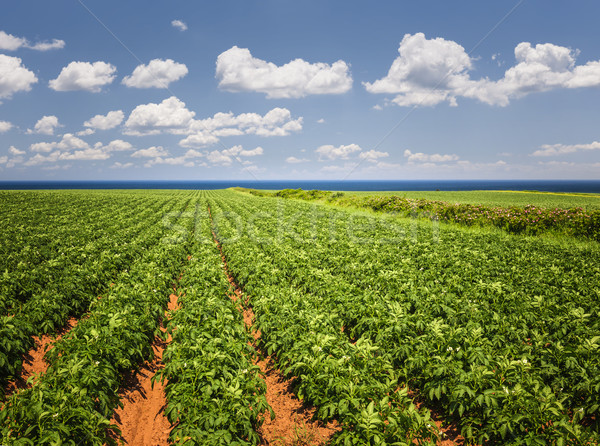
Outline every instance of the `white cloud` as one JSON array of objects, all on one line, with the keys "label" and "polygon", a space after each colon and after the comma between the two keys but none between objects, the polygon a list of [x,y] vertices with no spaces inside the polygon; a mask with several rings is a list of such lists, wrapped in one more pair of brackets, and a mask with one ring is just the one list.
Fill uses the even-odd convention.
[{"label": "white cloud", "polygon": [[111,111],[104,115],[97,115],[86,121],[83,125],[88,128],[100,130],[106,130],[114,128],[121,124],[124,119],[124,113],[120,110],[115,111]]},{"label": "white cloud", "polygon": [[1,54],[0,55],[0,99],[6,98],[9,99],[15,93],[21,91],[30,91],[32,84],[37,83],[38,80],[34,73],[22,65],[22,59]]},{"label": "white cloud", "polygon": [[64,48],[65,44],[64,40],[54,39],[49,42],[39,42],[32,44],[26,39],[8,34],[4,31],[0,31],[0,50],[14,51],[22,47],[23,47],[39,51],[45,51]]},{"label": "white cloud", "polygon": [[25,166],[32,166],[60,161],[97,161],[109,159],[111,154],[102,147],[96,147],[92,148],[84,142],[77,142],[78,138],[72,137],[55,144],[55,147],[59,149],[52,152],[47,155],[43,155],[38,153],[25,162]]},{"label": "white cloud", "polygon": [[287,157],[285,161],[286,163],[295,164],[302,163],[310,161],[309,160],[305,158],[299,158],[292,156],[288,157]]},{"label": "white cloud", "polygon": [[182,21],[177,19],[176,20],[172,20],[171,25],[181,31],[186,31],[188,28],[186,24]]},{"label": "white cloud", "polygon": [[229,156],[219,151],[215,150],[207,154],[207,157],[208,161],[214,164],[230,165],[232,162],[232,158]]},{"label": "white cloud", "polygon": [[579,151],[600,150],[600,141],[595,141],[588,144],[578,144],[568,145],[562,144],[546,145],[542,145],[539,150],[532,153],[532,156],[541,157],[562,155],[563,154],[573,153]]},{"label": "white cloud", "polygon": [[216,143],[220,140],[215,136],[201,132],[199,132],[182,139],[179,143],[180,147],[197,148],[206,147]]},{"label": "white cloud", "polygon": [[0,156],[0,164],[6,164],[8,161],[8,157],[6,156]]},{"label": "white cloud", "polygon": [[13,126],[13,124],[7,121],[0,121],[0,133],[4,133],[9,131]]},{"label": "white cloud", "polygon": [[376,162],[380,158],[388,157],[390,153],[386,152],[382,152],[374,150],[370,150],[366,152],[362,152],[359,154],[359,158],[365,160],[372,162]]},{"label": "white cloud", "polygon": [[65,42],[62,40],[56,39],[52,39],[52,41],[48,42],[39,42],[34,44],[30,46],[28,46],[28,48],[39,51],[47,51],[57,49],[61,49],[65,47]]},{"label": "white cloud", "polygon": [[90,148],[89,144],[83,140],[77,137],[70,133],[63,134],[62,140],[58,143],[56,145],[57,148],[64,151],[78,149],[86,149]]},{"label": "white cloud", "polygon": [[25,155],[26,153],[25,151],[17,149],[16,147],[12,146],[10,146],[9,150],[9,154],[10,154],[14,156],[18,156]]},{"label": "white cloud", "polygon": [[177,98],[173,96],[164,100],[160,104],[150,103],[137,106],[131,113],[125,124],[125,133],[132,135],[141,135],[158,134],[163,131],[176,132],[185,133],[192,122],[195,113],[187,109],[184,103]]},{"label": "white cloud", "polygon": [[293,132],[297,132],[302,130],[302,126],[303,118],[292,119],[290,110],[284,108],[274,108],[262,116],[256,113],[243,113],[239,115],[235,115],[231,112],[225,113],[216,113],[213,117],[202,120],[197,120],[192,123],[190,127],[190,132],[198,132],[202,134],[209,134],[219,136],[225,136],[245,134],[252,134],[265,137],[272,136],[286,136]]},{"label": "white cloud", "polygon": [[40,142],[39,143],[35,143],[31,144],[29,150],[33,152],[37,152],[46,153],[50,152],[56,148],[56,143]]},{"label": "white cloud", "polygon": [[149,158],[162,157],[169,156],[169,152],[161,146],[153,146],[146,149],[142,149],[138,150],[131,155],[133,157],[144,157]]},{"label": "white cloud", "polygon": [[3,31],[0,31],[0,50],[14,51],[27,44],[27,40],[24,38],[17,37],[7,33]]},{"label": "white cloud", "polygon": [[130,162],[128,163],[115,162],[114,164],[109,167],[112,169],[126,169],[132,167],[133,167],[134,164]]},{"label": "white cloud", "polygon": [[404,155],[408,160],[409,163],[417,162],[420,163],[442,163],[447,162],[456,161],[460,158],[454,154],[444,154],[446,155],[438,154],[427,154],[419,152],[413,153],[408,149],[404,151]]},{"label": "white cloud", "polygon": [[43,142],[35,143],[30,145],[30,151],[36,152],[47,153],[51,152],[52,150],[57,149],[64,151],[79,149],[86,149],[90,148],[89,144],[81,139],[72,134],[68,133],[63,135],[61,141],[55,142]]},{"label": "white cloud", "polygon": [[90,161],[105,160],[109,158],[111,154],[100,148],[87,148],[83,150],[78,150],[71,152],[60,153],[59,160],[84,161]]},{"label": "white cloud", "polygon": [[164,158],[160,157],[154,158],[150,160],[143,165],[146,167],[151,167],[154,165],[158,164],[177,165],[181,165],[185,167],[194,167],[195,165],[194,161],[189,161],[185,156],[176,157]]},{"label": "white cloud", "polygon": [[320,161],[326,160],[344,159],[348,159],[349,155],[357,152],[361,152],[362,150],[359,145],[353,144],[348,145],[341,145],[337,147],[330,145],[323,145],[316,149],[316,153],[318,153]]},{"label": "white cloud", "polygon": [[[239,157],[252,157],[261,155],[265,152],[262,147],[257,147],[251,150],[244,150],[241,145],[237,145],[230,148],[221,151],[215,150],[210,152],[205,155],[208,161],[214,164],[226,165],[230,165],[234,159],[238,159],[240,162]],[[246,162],[247,165],[251,163]]]},{"label": "white cloud", "polygon": [[102,145],[102,143],[98,143],[93,147],[97,148],[101,148],[108,152],[127,151],[132,150],[135,148],[128,142],[118,139],[110,142],[105,146]]},{"label": "white cloud", "polygon": [[163,60],[159,59],[155,59],[150,61],[148,65],[140,65],[136,67],[131,76],[127,76],[121,81],[125,86],[136,88],[168,88],[170,83],[178,80],[184,77],[188,72],[187,65],[175,62],[171,59]]},{"label": "white cloud", "polygon": [[320,124],[325,123],[325,119],[323,118],[321,118],[317,120],[317,124],[318,123]]},{"label": "white cloud", "polygon": [[88,136],[94,134],[95,134],[95,130],[91,128],[87,128],[87,129],[80,131],[75,134],[78,136]]},{"label": "white cloud", "polygon": [[507,106],[512,98],[518,98],[534,92],[546,91],[559,88],[580,88],[600,85],[600,61],[592,61],[584,65],[575,66],[578,51],[548,43],[533,46],[528,42],[519,43],[515,49],[515,57],[517,64],[507,70],[502,78],[496,81],[485,78],[475,80],[471,79],[469,72],[473,69],[474,61],[458,43],[441,38],[427,39],[422,32],[412,35],[406,33],[399,46],[399,56],[394,61],[386,76],[371,83],[362,83],[368,92],[395,95],[391,102],[401,106],[431,106],[446,101],[451,105],[456,105],[458,97],[472,98],[491,105]]},{"label": "white cloud", "polygon": [[112,83],[116,76],[116,67],[108,63],[100,61],[94,63],[84,62],[72,62],[67,66],[62,68],[61,72],[57,78],[49,82],[49,87],[54,90],[59,91],[68,91],[83,90],[96,93],[100,92],[103,86]]},{"label": "white cloud", "polygon": [[220,137],[249,134],[265,137],[274,136],[286,136],[293,132],[302,130],[303,117],[293,119],[289,110],[284,108],[274,108],[262,116],[257,113],[243,113],[235,116],[232,112],[224,113],[216,113],[213,117],[200,120],[193,119],[196,113],[186,108],[186,104],[173,96],[157,104],[145,104],[137,106],[131,113],[125,124],[124,134],[139,136],[166,133],[188,135],[179,142],[180,146],[188,148],[203,148],[218,142]]},{"label": "white cloud", "polygon": [[316,63],[312,64],[301,59],[296,59],[282,66],[253,57],[248,49],[235,46],[218,56],[216,66],[216,77],[219,81],[219,88],[234,92],[251,91],[265,93],[268,98],[297,98],[315,94],[341,94],[350,90],[352,86],[352,79],[349,72],[349,67],[345,62],[340,60],[330,65],[325,63]]},{"label": "white cloud", "polygon": [[62,127],[59,122],[56,116],[51,115],[49,116],[44,116],[40,119],[36,123],[33,130],[29,129],[27,131],[28,134],[34,134],[53,135],[56,128]]}]

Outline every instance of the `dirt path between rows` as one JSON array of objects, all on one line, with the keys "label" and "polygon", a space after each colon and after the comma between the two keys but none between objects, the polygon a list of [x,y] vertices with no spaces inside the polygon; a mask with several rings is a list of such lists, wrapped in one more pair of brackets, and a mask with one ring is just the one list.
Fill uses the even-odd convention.
[{"label": "dirt path between rows", "polygon": [[[158,370],[163,367],[162,357],[165,348],[171,340],[170,335],[166,342],[156,336],[153,343],[154,359],[146,362],[135,374],[126,380],[121,398],[124,407],[116,410],[111,423],[115,424],[122,430],[119,440],[130,446],[166,446],[172,426],[163,413],[167,403],[165,391],[166,381],[157,381],[152,384],[152,379]],[[168,309],[165,313],[165,317],[169,317],[169,313],[179,309],[178,300],[178,295],[171,293]],[[165,328],[161,326],[161,330],[165,333]]]},{"label": "dirt path between rows", "polygon": [[[16,392],[31,387],[41,375],[45,374],[49,365],[44,358],[46,352],[53,348],[56,342],[60,340],[65,335],[73,328],[77,325],[78,321],[76,318],[70,318],[67,322],[66,326],[55,334],[51,335],[34,336],[33,339],[35,343],[33,348],[23,357],[23,366],[20,374],[18,378],[8,383],[5,389],[6,398]],[[34,377],[33,381],[28,383],[29,378]]]},{"label": "dirt path between rows", "polygon": [[[248,299],[244,300],[243,292],[234,279],[228,267],[225,255],[214,231],[213,237],[221,255],[224,271],[231,286],[231,300],[243,302],[243,316],[244,322],[251,332],[254,338],[252,345],[259,354],[259,359],[255,361],[265,376],[267,401],[275,413],[275,419],[272,420],[268,412],[264,413],[264,423],[257,431],[261,438],[263,446],[271,445],[282,446],[325,445],[341,428],[335,420],[325,425],[319,421],[311,421],[317,409],[301,402],[293,393],[291,381],[286,379],[275,367],[273,359],[269,356],[263,354],[257,344],[261,334],[254,326],[254,314]],[[212,215],[209,207],[209,212],[212,222]]]}]

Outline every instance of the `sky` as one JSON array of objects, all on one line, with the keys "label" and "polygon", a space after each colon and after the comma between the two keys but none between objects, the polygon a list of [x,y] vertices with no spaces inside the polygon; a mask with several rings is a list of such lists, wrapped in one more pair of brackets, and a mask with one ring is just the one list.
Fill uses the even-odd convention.
[{"label": "sky", "polygon": [[2,0],[0,17],[0,180],[222,180],[323,179],[332,180],[385,179],[600,179],[600,30],[597,25],[600,3],[596,0],[561,1],[549,0],[448,1],[254,0],[191,1],[187,0],[52,0]]}]

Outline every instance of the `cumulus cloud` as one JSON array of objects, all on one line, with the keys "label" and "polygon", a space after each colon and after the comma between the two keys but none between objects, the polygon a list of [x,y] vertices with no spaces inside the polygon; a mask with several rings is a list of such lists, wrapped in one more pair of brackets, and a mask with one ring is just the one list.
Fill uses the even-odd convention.
[{"label": "cumulus cloud", "polygon": [[65,44],[64,40],[54,39],[48,42],[43,42],[31,43],[25,38],[14,36],[3,31],[0,31],[0,50],[14,51],[22,47],[23,47],[39,51],[45,51],[64,48]]},{"label": "cumulus cloud", "polygon": [[43,116],[35,125],[33,130],[29,129],[27,131],[28,134],[34,134],[53,135],[56,128],[62,127],[59,122],[56,116],[51,115],[49,116]]},{"label": "cumulus cloud", "polygon": [[0,158],[0,164],[5,164],[6,168],[11,168],[19,164],[23,163],[25,159],[24,156],[26,152],[18,149],[14,146],[10,146],[8,150],[10,157],[5,156]]},{"label": "cumulus cloud", "polygon": [[362,152],[358,155],[360,159],[369,161],[370,162],[377,162],[378,159],[388,157],[390,153],[386,152],[382,152],[374,150],[368,150],[370,151]]},{"label": "cumulus cloud", "polygon": [[6,98],[7,99],[11,98],[14,93],[21,91],[30,91],[32,84],[37,83],[38,79],[33,72],[28,70],[22,63],[20,58],[0,54],[0,99]]},{"label": "cumulus cloud", "polygon": [[111,155],[106,151],[101,148],[86,148],[86,149],[69,152],[61,153],[58,159],[60,160],[77,161],[96,161],[109,159]]},{"label": "cumulus cloud", "polygon": [[274,136],[284,136],[302,130],[303,117],[293,119],[289,110],[284,108],[275,108],[263,115],[256,113],[243,113],[235,116],[232,112],[224,113],[217,113],[212,117],[200,120],[194,119],[195,113],[187,108],[185,104],[177,98],[173,96],[157,104],[150,103],[137,106],[131,113],[124,126],[124,134],[137,136],[167,133],[187,136],[179,142],[180,146],[188,148],[203,148],[217,143],[221,137],[249,134],[265,137]]},{"label": "cumulus cloud", "polygon": [[146,149],[142,149],[138,150],[131,155],[132,157],[141,158],[139,157],[146,158],[152,158],[169,156],[169,152],[161,146],[153,146]]},{"label": "cumulus cloud", "polygon": [[131,155],[137,157],[150,158],[144,163],[144,167],[150,167],[163,164],[168,165],[180,165],[185,167],[206,166],[207,164],[203,162],[197,164],[197,159],[205,156],[206,155],[195,150],[189,150],[183,155],[173,157],[164,148],[159,146],[141,150]]},{"label": "cumulus cloud", "polygon": [[94,63],[84,62],[72,62],[61,70],[59,75],[56,79],[49,81],[49,87],[56,91],[68,91],[83,90],[95,93],[101,92],[103,86],[112,83],[116,76],[116,67],[108,63],[100,61]]},{"label": "cumulus cloud", "polygon": [[595,141],[587,144],[578,144],[568,145],[562,144],[546,145],[542,145],[539,150],[532,153],[532,156],[541,157],[554,156],[572,153],[580,151],[600,150],[600,141]]},{"label": "cumulus cloud", "polygon": [[253,57],[248,49],[235,46],[218,56],[216,64],[216,77],[219,82],[219,87],[224,90],[234,92],[252,91],[266,94],[268,98],[298,98],[316,94],[341,94],[350,90],[352,86],[352,79],[349,71],[349,67],[344,61],[340,60],[332,64],[322,63],[310,63],[300,59],[296,59],[282,66]]},{"label": "cumulus cloud", "polygon": [[447,162],[456,161],[460,158],[454,154],[426,154],[421,152],[413,153],[408,149],[404,151],[404,155],[409,163],[442,163]]},{"label": "cumulus cloud", "polygon": [[299,158],[292,156],[286,158],[285,162],[291,164],[297,164],[302,163],[310,161],[309,160],[305,158]]},{"label": "cumulus cloud", "polygon": [[182,21],[177,19],[176,20],[172,20],[171,25],[181,31],[186,31],[188,28],[186,24]]},{"label": "cumulus cloud", "polygon": [[141,65],[137,66],[131,75],[124,78],[121,83],[127,86],[135,88],[168,88],[170,83],[177,81],[187,75],[188,70],[185,64],[175,62],[171,59],[163,60],[159,59],[155,59],[150,61],[148,65]]},{"label": "cumulus cloud", "polygon": [[[234,158],[240,161],[240,157],[252,157],[261,155],[265,152],[262,147],[257,147],[251,150],[244,150],[242,145],[237,145],[230,148],[221,151],[215,150],[210,152],[206,154],[206,157],[209,162],[213,164],[218,164],[227,166],[232,164]],[[252,164],[247,162],[244,164]]]},{"label": "cumulus cloud", "polygon": [[121,124],[124,119],[124,113],[120,110],[115,111],[111,111],[104,115],[96,115],[87,121],[82,125],[91,129],[98,130],[106,130],[114,128]]},{"label": "cumulus cloud", "polygon": [[132,167],[133,167],[134,164],[130,162],[126,163],[116,162],[114,164],[109,167],[112,169],[126,169]]},{"label": "cumulus cloud", "polygon": [[150,103],[137,106],[131,113],[125,124],[125,133],[133,135],[143,135],[158,134],[164,131],[184,133],[189,128],[196,113],[187,109],[184,102],[173,96],[164,100],[160,104]]},{"label": "cumulus cloud", "polygon": [[0,133],[4,133],[10,131],[8,130],[12,129],[13,125],[11,122],[5,121],[0,121]]},{"label": "cumulus cloud", "polygon": [[192,136],[184,140],[179,144],[185,147],[191,146],[195,136],[198,136],[199,141],[208,136],[220,137],[247,134],[251,134],[264,137],[277,136],[286,136],[293,132],[297,132],[302,130],[302,126],[303,118],[292,119],[290,110],[283,108],[274,108],[262,116],[256,113],[243,113],[239,115],[235,115],[231,112],[225,113],[217,113],[213,117],[202,120],[197,120],[192,123],[189,130]]},{"label": "cumulus cloud", "polygon": [[369,93],[396,95],[391,102],[401,106],[432,106],[445,101],[452,105],[457,105],[457,97],[472,98],[491,105],[507,106],[512,98],[519,98],[531,93],[561,88],[580,88],[600,85],[600,61],[593,61],[577,66],[575,62],[579,51],[549,43],[533,45],[528,42],[519,43],[514,50],[516,64],[507,70],[502,78],[496,81],[486,78],[472,79],[470,73],[474,66],[474,61],[458,43],[441,38],[427,39],[423,33],[406,34],[402,40],[398,49],[399,55],[394,61],[386,76],[371,83],[367,82],[363,84]]},{"label": "cumulus cloud", "polygon": [[101,148],[108,152],[116,152],[129,151],[134,149],[133,145],[130,143],[120,139],[117,139],[110,142],[106,145],[104,145],[101,143],[96,143],[94,147],[97,148]]},{"label": "cumulus cloud", "polygon": [[9,150],[9,154],[16,156],[25,155],[26,153],[25,151],[17,149],[15,146],[10,146]]},{"label": "cumulus cloud", "polygon": [[133,150],[133,146],[129,143],[120,139],[114,140],[106,144],[98,142],[92,148],[88,143],[72,134],[68,133],[63,135],[60,141],[52,142],[39,142],[30,145],[30,152],[38,152],[24,163],[27,166],[31,166],[66,161],[99,161],[109,159],[113,152],[117,152]]},{"label": "cumulus cloud", "polygon": [[342,145],[338,146],[328,145],[323,145],[317,148],[316,152],[319,156],[319,161],[327,160],[344,159],[348,159],[349,155],[358,152],[362,151],[361,147],[355,144],[350,144],[348,145]]}]

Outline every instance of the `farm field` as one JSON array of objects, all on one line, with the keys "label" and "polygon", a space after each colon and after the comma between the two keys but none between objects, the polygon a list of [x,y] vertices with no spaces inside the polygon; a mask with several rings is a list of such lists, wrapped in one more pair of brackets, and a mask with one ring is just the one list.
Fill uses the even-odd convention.
[{"label": "farm field", "polygon": [[[480,444],[598,445],[600,431],[600,248],[594,236],[516,234],[494,227],[478,227],[335,206],[330,203],[260,196],[233,190],[213,191],[101,191],[1,192],[0,367],[2,444],[224,444],[337,444],[341,445]],[[475,193],[472,204],[598,209],[595,196],[543,197],[528,203],[529,194]],[[135,403],[129,394],[142,373],[155,384]],[[32,372],[27,368],[32,351],[41,351],[43,364]],[[273,393],[275,383],[285,384],[286,392]],[[156,397],[158,410],[143,402]],[[301,409],[286,412],[283,407],[293,404]]]},{"label": "farm field", "polygon": [[363,196],[385,196],[396,195],[407,198],[435,200],[490,206],[501,206],[505,207],[514,206],[523,207],[530,205],[547,208],[561,208],[566,209],[576,207],[580,207],[587,210],[595,210],[600,209],[600,195],[594,194],[526,191],[401,191],[399,192],[344,192],[348,195]]}]

